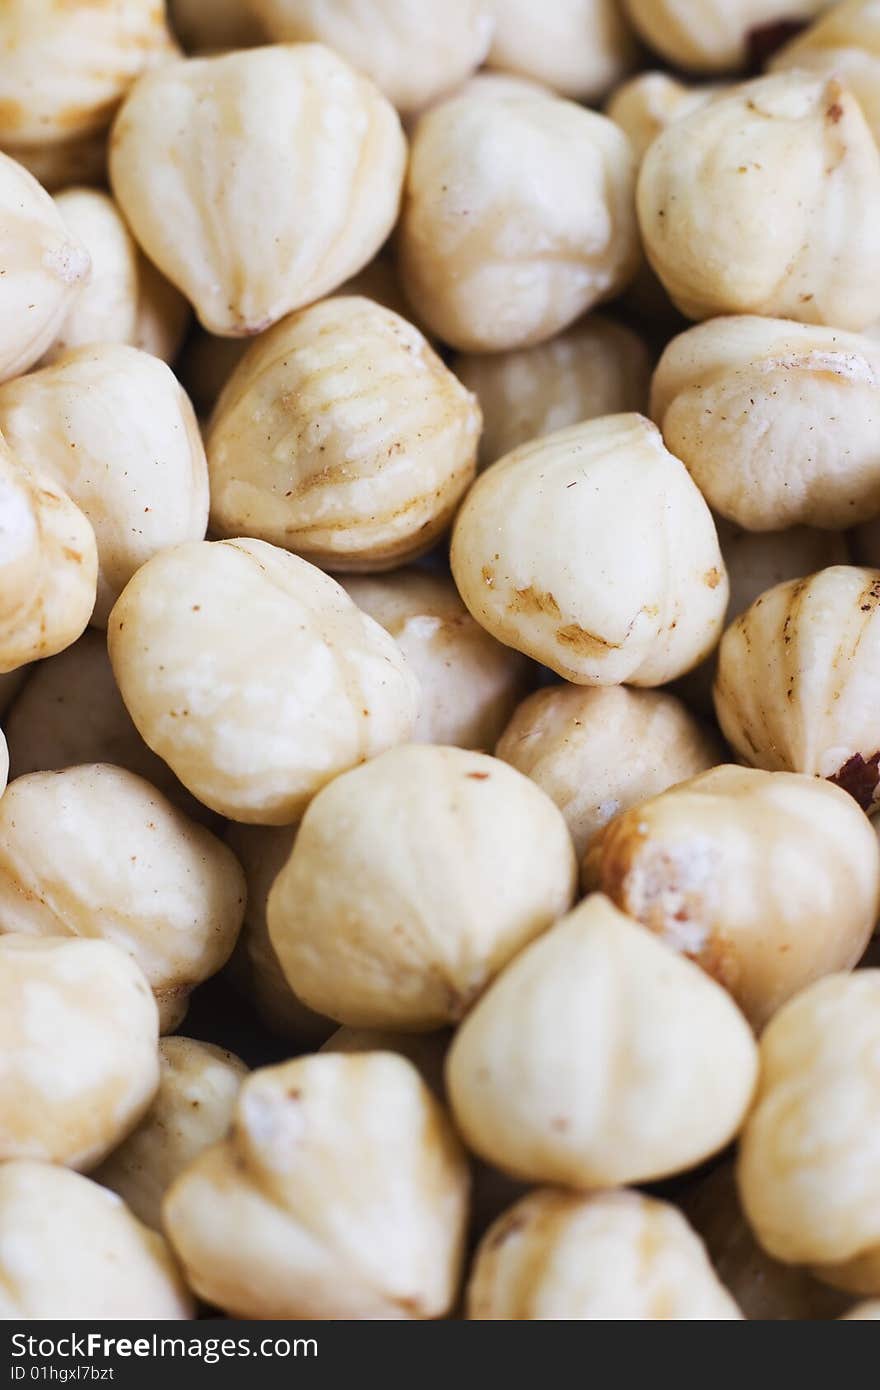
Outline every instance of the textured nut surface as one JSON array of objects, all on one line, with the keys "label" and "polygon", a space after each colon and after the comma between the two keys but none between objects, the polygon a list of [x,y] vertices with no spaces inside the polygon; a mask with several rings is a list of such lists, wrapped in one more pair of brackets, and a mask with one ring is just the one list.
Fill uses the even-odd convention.
[{"label": "textured nut surface", "polygon": [[208,513],[208,474],[202,443],[192,406],[170,369],[156,358],[122,344],[94,344],[69,351],[51,366],[0,386],[0,428],[21,464],[34,473],[42,472],[64,488],[89,519],[98,544],[98,594],[92,621],[102,627],[122,589],[141,564],[165,547],[204,537]]},{"label": "textured nut surface", "polygon": [[556,685],[537,691],[519,705],[496,746],[495,755],[525,773],[547,793],[564,814],[579,860],[590,841],[613,816],[722,761],[721,746],[676,697],[661,691],[636,690],[621,686],[590,688]]},{"label": "textured nut surface", "polygon": [[875,137],[880,137],[880,7],[875,0],[841,0],[826,9],[809,28],[790,41],[772,60],[771,68],[775,70],[797,69],[828,77],[836,75],[842,79],[858,101]]},{"label": "textured nut surface", "polygon": [[650,146],[641,165],[637,194],[639,221],[648,259],[677,307],[690,318],[701,319],[721,314],[759,314],[858,330],[880,318],[880,270],[874,252],[874,232],[880,213],[880,154],[855,98],[837,81],[795,72],[776,74],[738,86],[669,126]]},{"label": "textured nut surface", "polygon": [[742,1133],[738,1169],[738,1182],[745,1213],[760,1243],[775,1257],[789,1263],[810,1263],[820,1278],[860,1294],[880,1293],[880,1163],[880,971],[868,969],[819,981],[790,1001],[768,1026],[761,1040],[761,1077],[756,1102]]},{"label": "textured nut surface", "polygon": [[627,414],[597,418],[520,447],[480,476],[462,506],[453,531],[451,562],[457,586],[472,615],[496,638],[527,653],[574,683],[657,685],[682,674],[711,650],[721,629],[729,592],[711,513],[683,465],[665,449],[658,430],[641,415]]},{"label": "textured nut surface", "polygon": [[724,89],[721,84],[689,85],[662,71],[641,72],[616,89],[606,104],[605,112],[627,135],[638,160],[642,159],[652,141],[671,123],[695,110]]},{"label": "textured nut surface", "polygon": [[143,779],[117,767],[98,764],[30,774],[13,782],[0,802],[0,932],[30,935],[96,937],[115,942],[137,961],[155,994],[164,1031],[173,1028],[184,1014],[189,990],[222,967],[232,949],[243,916],[245,893],[243,874],[232,852],[203,827],[189,820]]},{"label": "textured nut surface", "polygon": [[880,571],[837,564],[809,577],[780,584],[761,595],[726,631],[720,645],[715,690],[715,707],[724,736],[744,761],[769,770],[789,770],[832,779],[851,793],[865,810],[875,803],[880,775],[880,724],[876,699],[880,670]]},{"label": "textured nut surface", "polygon": [[457,1126],[472,1150],[507,1173],[529,1180],[589,1188],[653,1179],[689,1168],[723,1147],[738,1131],[751,1099],[757,1068],[757,1050],[747,1022],[723,989],[597,893],[521,952],[506,968],[458,1029],[447,1059],[447,1087]]},{"label": "textured nut surface", "polygon": [[676,1207],[636,1192],[622,1191],[583,1195],[539,1188],[515,1204],[494,1223],[478,1247],[467,1291],[468,1318],[481,1320],[738,1320],[742,1315],[713,1270],[702,1244]]},{"label": "textured nut surface", "polygon": [[634,161],[626,136],[605,117],[548,94],[520,91],[458,96],[431,109],[415,128],[400,229],[401,272],[405,291],[422,319],[445,341],[462,351],[483,352],[523,347],[550,338],[599,301],[617,294],[638,269],[639,251],[633,204]]},{"label": "textured nut surface", "polygon": [[458,355],[453,364],[457,376],[477,397],[484,417],[479,456],[482,466],[488,466],[520,445],[573,424],[603,415],[642,410],[646,407],[650,369],[648,353],[639,336],[630,329],[596,313],[548,342],[524,349],[505,353]]},{"label": "textured nut surface", "polygon": [[93,1174],[95,1180],[121,1197],[135,1217],[154,1230],[161,1229],[161,1204],[165,1191],[194,1157],[225,1136],[232,1119],[236,1097],[248,1070],[237,1056],[216,1046],[176,1035],[159,1041],[159,1087],[152,1104],[136,1128]]},{"label": "textured nut surface", "polygon": [[196,1159],[172,1187],[162,1208],[165,1227],[196,1292],[231,1314],[245,1317],[395,1319],[441,1317],[455,1298],[462,1251],[468,1187],[467,1163],[445,1114],[412,1065],[399,1056],[381,1052],[362,1055],[314,1055],[254,1073],[241,1087],[231,1136]]},{"label": "textured nut surface", "polygon": [[827,4],[827,0],[774,0],[768,5],[766,0],[623,0],[625,13],[642,38],[673,65],[699,72],[726,72],[744,68],[749,60],[749,40],[751,33],[772,22],[807,19],[816,14]]},{"label": "textured nut surface", "polygon": [[212,332],[237,336],[260,332],[285,314],[331,291],[370,260],[387,236],[396,218],[407,147],[395,112],[375,87],[321,45],[276,45],[168,65],[143,77],[122,107],[114,128],[109,157],[113,191],[146,254],[192,303],[203,325]]},{"label": "textured nut surface", "polygon": [[202,802],[235,820],[284,825],[297,819],[317,790],[338,773],[409,737],[417,714],[418,687],[393,639],[355,606],[335,582],[307,562],[258,540],[179,545],[152,558],[131,580],[115,606],[107,626],[110,657],[123,699],[140,734]]},{"label": "textured nut surface", "polygon": [[21,1161],[0,1164],[0,1217],[5,1235],[0,1252],[0,1313],[4,1320],[189,1320],[195,1316],[194,1305],[164,1238],[140,1224],[116,1195],[77,1173],[39,1162]]},{"label": "textured nut surface", "polygon": [[402,112],[416,111],[457,86],[479,67],[488,50],[493,27],[493,0],[446,0],[439,6],[432,0],[382,0],[380,7],[366,6],[359,0],[250,0],[272,40],[313,41],[326,44],[366,74]]},{"label": "textured nut surface", "polygon": [[468,612],[452,582],[444,576],[406,568],[386,576],[346,578],[343,586],[360,609],[380,623],[396,640],[421,687],[421,701],[412,741],[491,750],[528,683],[529,665],[520,654],[494,640]]},{"label": "textured nut surface", "polygon": [[336,780],[319,794],[303,819],[291,856],[276,880],[268,904],[269,933],[291,987],[313,1008],[351,1026],[429,1030],[457,1020],[513,955],[566,911],[574,896],[576,873],[573,849],[563,817],[546,795],[512,768],[486,755],[453,748],[411,745],[393,750]]},{"label": "textured nut surface", "polygon": [[386,569],[425,552],[446,528],[474,473],[481,418],[478,404],[440,360],[417,329],[393,312],[361,297],[332,297],[287,318],[259,338],[239,363],[218,401],[207,438],[213,531],[220,536],[252,535],[292,550],[322,566],[358,570]]},{"label": "textured nut surface", "polygon": [[764,1025],[787,999],[823,975],[852,968],[862,956],[876,923],[880,904],[880,855],[872,826],[850,795],[829,783],[812,777],[726,765],[714,768],[615,817],[591,844],[584,862],[584,886],[603,892],[623,911],[697,963],[729,990],[756,1029]]},{"label": "textured nut surface", "polygon": [[589,102],[597,100],[635,64],[637,55],[631,33],[615,0],[549,0],[537,8],[531,0],[494,0],[495,24],[488,59],[489,66],[540,82],[568,97]]},{"label": "textured nut surface", "polygon": [[866,336],[776,319],[740,316],[716,319],[688,330],[669,343],[653,377],[651,411],[669,449],[683,460],[712,508],[750,531],[781,530],[797,524],[845,528],[880,511],[880,447],[876,438],[880,421],[880,345]]},{"label": "textured nut surface", "polygon": [[13,935],[0,936],[0,1037],[3,1061],[0,1070],[0,1154],[3,1160],[32,1158],[84,1168],[99,1162],[137,1122],[153,1098],[158,1083],[157,1008],[140,968],[122,950],[106,941],[73,940],[56,936],[35,940]]}]

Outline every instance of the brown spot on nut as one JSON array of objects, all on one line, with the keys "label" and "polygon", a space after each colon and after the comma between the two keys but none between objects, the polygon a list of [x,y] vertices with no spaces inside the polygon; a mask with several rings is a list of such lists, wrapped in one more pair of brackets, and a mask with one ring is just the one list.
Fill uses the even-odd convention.
[{"label": "brown spot on nut", "polygon": [[714,590],[719,584],[722,578],[721,573],[715,566],[708,570],[704,576],[704,581],[709,588]]},{"label": "brown spot on nut", "polygon": [[514,598],[511,603],[511,608],[518,612],[527,612],[532,611],[546,614],[554,618],[561,617],[559,606],[552,593],[538,591],[532,585],[525,588],[515,590]]},{"label": "brown spot on nut", "polygon": [[860,753],[853,754],[828,780],[849,793],[865,811],[873,805],[880,776],[880,750],[866,760]]}]

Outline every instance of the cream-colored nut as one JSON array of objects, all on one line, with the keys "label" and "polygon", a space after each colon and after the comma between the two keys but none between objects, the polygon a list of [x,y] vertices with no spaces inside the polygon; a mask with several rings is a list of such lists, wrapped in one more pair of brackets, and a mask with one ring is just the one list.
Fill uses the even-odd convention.
[{"label": "cream-colored nut", "polygon": [[438,336],[461,351],[484,352],[524,347],[551,337],[601,300],[615,296],[635,274],[640,255],[634,209],[634,160],[625,134],[609,119],[551,95],[526,93],[462,95],[434,107],[419,120],[414,133],[400,231],[401,274],[405,292],[420,316]]},{"label": "cream-colored nut", "polygon": [[851,793],[865,810],[880,799],[880,715],[876,695],[880,673],[880,571],[849,566],[832,566],[810,577],[781,584],[765,592],[726,631],[719,648],[714,700],[719,723],[730,745],[744,761],[771,771],[786,770],[829,778]]},{"label": "cream-colored nut", "polygon": [[556,685],[536,691],[519,706],[496,746],[495,755],[524,773],[546,792],[564,814],[579,860],[592,839],[614,816],[721,762],[721,745],[674,696],[662,691],[636,690],[621,686],[590,688]]},{"label": "cream-colored nut", "polygon": [[875,0],[840,0],[826,9],[806,31],[798,35],[773,57],[770,67],[775,70],[798,69],[826,77],[836,76],[842,79],[858,101],[876,138],[880,141],[880,7]]},{"label": "cream-colored nut", "polygon": [[637,64],[637,51],[632,34],[622,14],[617,0],[548,0],[537,7],[533,0],[492,0],[495,23],[488,58],[488,66],[542,83],[566,97],[587,102],[595,102]]},{"label": "cream-colored nut", "polygon": [[641,165],[637,194],[639,221],[648,259],[677,307],[690,318],[701,319],[723,314],[758,314],[858,330],[880,319],[880,268],[875,253],[875,234],[880,215],[880,153],[856,99],[838,81],[794,72],[771,75],[737,87],[670,125],[650,146]]},{"label": "cream-colored nut", "polygon": [[426,552],[447,527],[474,474],[481,419],[478,403],[441,361],[418,330],[391,311],[360,297],[331,297],[282,321],[256,341],[240,362],[220,396],[206,441],[210,472],[212,531],[219,536],[254,536],[289,549],[322,566],[355,570],[387,569]]},{"label": "cream-colored nut", "polygon": [[125,952],[109,942],[50,936],[37,940],[15,935],[0,936],[0,1035],[3,1063],[0,1073],[0,1159],[32,1158],[85,1169],[99,1162],[124,1138],[148,1108],[158,1085],[157,1008],[141,970]]},{"label": "cream-colored nut", "polygon": [[494,983],[458,1029],[446,1062],[447,1089],[458,1128],[471,1149],[502,1170],[527,1180],[590,1188],[654,1179],[690,1168],[720,1149],[737,1133],[751,1100],[757,1069],[757,1050],[747,1022],[724,989],[596,893],[519,954]]},{"label": "cream-colored nut", "polygon": [[477,1250],[467,1292],[467,1317],[476,1320],[737,1320],[742,1317],[732,1297],[718,1280],[700,1240],[676,1207],[636,1192],[620,1191],[583,1195],[543,1188],[532,1192],[504,1213],[487,1232]]},{"label": "cream-colored nut", "polygon": [[265,41],[265,31],[253,11],[250,0],[168,0],[169,21],[174,32],[187,51],[201,53],[243,48]]},{"label": "cream-colored nut", "polygon": [[796,996],[777,1014],[760,1039],[761,1077],[755,1105],[742,1132],[737,1177],[745,1213],[759,1241],[770,1254],[789,1264],[810,1264],[820,1279],[855,1293],[880,1294],[880,1165],[877,1158],[880,1129],[880,971],[869,969],[823,979]]},{"label": "cream-colored nut", "polygon": [[843,1316],[842,1320],[873,1320],[880,1319],[880,1300],[870,1300],[861,1302],[854,1307],[850,1312]]},{"label": "cream-colored nut", "polygon": [[290,859],[275,881],[267,903],[270,936],[290,986],[314,1009],[351,1026],[426,1031],[457,1021],[515,953],[569,909],[576,881],[574,852],[564,819],[548,797],[514,769],[484,754],[439,746],[407,745],[337,779],[318,795],[303,819]]},{"label": "cream-colored nut", "polygon": [[394,1031],[371,1029],[359,1029],[343,1026],[334,1031],[321,1047],[320,1052],[355,1054],[375,1052],[391,1052],[402,1056],[414,1066],[435,1095],[442,1100],[444,1096],[443,1073],[445,1058],[451,1036],[449,1029],[428,1033],[402,1033]]},{"label": "cream-colored nut", "polygon": [[456,584],[471,613],[494,637],[528,654],[576,684],[659,685],[687,671],[712,649],[721,630],[728,597],[727,580],[710,511],[682,463],[665,449],[658,430],[641,415],[604,416],[521,446],[481,475],[464,501],[453,531],[451,562]]},{"label": "cream-colored nut", "polygon": [[110,148],[110,175],[115,196],[146,254],[192,303],[204,327],[220,335],[245,336],[260,332],[287,313],[330,292],[369,261],[388,235],[396,219],[406,156],[406,144],[395,111],[376,88],[321,45],[275,45],[167,65],[141,78],[116,119]]},{"label": "cream-colored nut", "polygon": [[[87,283],[91,272],[90,257],[84,245],[66,226],[54,201],[23,166],[0,152],[0,264],[4,272],[0,279],[0,382],[28,370],[50,346],[82,287]],[[4,21],[0,14],[0,34]]]},{"label": "cream-colored nut", "polygon": [[158,551],[187,540],[202,540],[208,517],[208,471],[198,426],[188,399],[168,366],[150,355],[121,344],[94,344],[67,352],[52,366],[0,386],[0,429],[21,464],[33,473],[44,473],[62,486],[91,522],[98,545],[98,591],[92,622],[105,626],[109,611],[134,572]]},{"label": "cream-colored nut", "polygon": [[232,1120],[238,1091],[249,1070],[237,1056],[216,1046],[179,1036],[162,1039],[159,1045],[159,1087],[153,1102],[137,1127],[91,1176],[123,1199],[134,1216],[151,1228],[161,1230],[161,1204],[165,1192],[193,1158],[226,1135]]},{"label": "cream-colored nut", "polygon": [[139,256],[139,285],[137,307],[132,346],[170,363],[174,361],[186,335],[191,316],[188,302],[141,252]]},{"label": "cream-colored nut", "polygon": [[604,892],[620,909],[698,964],[728,989],[756,1028],[761,1028],[792,995],[822,976],[854,967],[870,939],[880,910],[880,852],[871,824],[850,795],[828,782],[808,776],[727,765],[714,768],[618,815],[591,843],[584,862],[584,887]]},{"label": "cream-colored nut", "polygon": [[95,134],[88,134],[42,144],[17,146],[7,141],[5,150],[30,172],[47,191],[54,193],[69,187],[102,185],[106,183],[107,147],[107,132],[103,130]]},{"label": "cream-colored nut", "polygon": [[274,827],[232,824],[224,837],[244,869],[247,887],[245,916],[235,950],[229,962],[229,973],[233,982],[253,1005],[266,1027],[279,1036],[313,1044],[324,1041],[335,1027],[332,1021],[307,1008],[290,988],[270,939],[266,915],[268,895],[276,877],[289,858],[296,830],[287,826]]},{"label": "cream-colored nut", "polygon": [[415,1319],[443,1317],[455,1299],[463,1246],[468,1194],[467,1163],[446,1115],[412,1065],[399,1056],[383,1052],[351,1056],[318,1054],[253,1073],[240,1088],[231,1136],[196,1159],[171,1188],[163,1207],[164,1225],[196,1292],[231,1315],[248,1318]]},{"label": "cream-colored nut", "polygon": [[689,85],[662,71],[649,71],[640,73],[616,89],[606,104],[605,113],[621,127],[627,135],[639,163],[655,138],[672,123],[703,105],[725,89],[724,84],[711,84]]},{"label": "cream-colored nut", "polygon": [[249,0],[273,41],[312,41],[326,44],[374,81],[401,112],[415,112],[456,87],[481,65],[488,51],[493,27],[493,0],[445,0],[441,6],[434,0],[381,0],[379,6],[362,4],[362,0]]},{"label": "cream-colored nut", "polygon": [[785,21],[810,19],[828,4],[827,0],[753,0],[623,0],[624,11],[643,40],[674,66],[697,72],[730,72],[746,68],[750,58],[750,40],[753,33]]},{"label": "cream-colored nut", "polygon": [[5,1320],[189,1320],[195,1316],[194,1304],[164,1238],[140,1224],[116,1195],[87,1178],[63,1168],[30,1160],[0,1164],[0,1223],[5,1234],[0,1250],[0,1316]]},{"label": "cream-colored nut", "polygon": [[49,477],[29,475],[19,464],[0,433],[0,671],[9,672],[33,660],[53,655],[76,641],[88,623],[95,601],[98,561],[94,531],[83,513]]},{"label": "cream-colored nut", "polygon": [[21,672],[28,680],[23,690],[16,694],[4,724],[14,778],[33,772],[57,770],[82,764],[108,763],[137,774],[195,819],[208,819],[212,814],[186,791],[168,767],[141,739],[122,701],[110,665],[105,634],[88,628],[78,641],[64,651]]},{"label": "cream-colored nut", "polygon": [[480,443],[480,462],[485,468],[520,445],[579,422],[599,416],[646,409],[651,362],[645,345],[633,330],[596,314],[546,343],[514,352],[459,356],[452,365],[463,384],[476,394],[483,414],[483,432]]},{"label": "cream-colored nut", "polygon": [[652,380],[651,415],[662,430],[666,446],[684,462],[712,509],[752,531],[783,530],[795,524],[844,529],[880,511],[880,447],[875,436],[880,407],[880,344],[863,335],[776,319],[743,316],[714,319],[686,331],[668,344]]},{"label": "cream-colored nut", "polygon": [[232,852],[207,830],[189,820],[143,779],[117,767],[98,763],[17,777],[0,800],[0,932],[26,935],[96,937],[117,943],[137,961],[156,996],[163,1031],[171,1031],[183,1018],[191,989],[221,968],[231,952],[244,913],[245,878]]},{"label": "cream-colored nut", "polygon": [[443,575],[406,568],[389,575],[346,579],[343,585],[358,607],[375,619],[395,638],[420,684],[422,697],[412,741],[491,750],[527,685],[530,666],[520,654],[494,640],[469,614],[452,582]]},{"label": "cream-colored nut", "polygon": [[351,602],[339,585],[306,561],[258,540],[188,543],[157,554],[133,576],[109,617],[108,640],[111,662],[125,704],[142,737],[202,802],[234,820],[283,825],[298,820],[312,796],[334,776],[410,737],[419,707],[418,685],[394,640]]}]

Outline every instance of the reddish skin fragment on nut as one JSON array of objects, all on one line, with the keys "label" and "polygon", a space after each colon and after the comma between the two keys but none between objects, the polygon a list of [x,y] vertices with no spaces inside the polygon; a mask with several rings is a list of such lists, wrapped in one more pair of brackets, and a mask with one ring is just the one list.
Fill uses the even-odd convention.
[{"label": "reddish skin fragment on nut", "polygon": [[875,795],[880,777],[880,750],[866,760],[859,752],[852,755],[829,780],[849,793],[866,812],[871,808],[875,800]]}]

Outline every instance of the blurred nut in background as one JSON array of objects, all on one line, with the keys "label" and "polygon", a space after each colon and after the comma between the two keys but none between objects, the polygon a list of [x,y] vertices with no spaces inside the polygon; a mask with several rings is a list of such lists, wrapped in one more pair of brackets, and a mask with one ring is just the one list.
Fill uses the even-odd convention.
[{"label": "blurred nut in background", "polygon": [[649,71],[638,74],[614,90],[605,107],[606,115],[622,128],[629,138],[639,163],[653,140],[670,124],[700,107],[724,89],[724,84],[709,84],[689,85],[662,71]]},{"label": "blurred nut in background", "polygon": [[537,7],[531,0],[491,0],[495,23],[487,62],[490,67],[538,81],[567,97],[591,103],[600,98],[636,64],[637,50],[632,35],[620,11],[618,0],[548,0]]},{"label": "blurred nut in background", "polygon": [[524,347],[550,338],[600,301],[615,296],[636,273],[640,257],[633,201],[635,165],[628,141],[619,128],[603,116],[547,94],[520,91],[493,95],[465,94],[438,105],[421,118],[415,128],[399,235],[403,287],[419,315],[440,338],[459,350],[476,353]]},{"label": "blurred nut in background", "polygon": [[730,991],[756,1029],[762,1027],[788,998],[821,976],[853,967],[862,955],[874,929],[880,907],[880,854],[872,827],[852,798],[839,788],[816,778],[726,765],[714,768],[615,817],[592,842],[584,862],[584,886],[606,893],[619,908],[700,965]]},{"label": "blurred nut in background", "polygon": [[144,252],[191,301],[204,327],[215,333],[241,337],[261,332],[287,313],[330,292],[369,261],[390,232],[396,218],[407,148],[396,114],[374,86],[328,49],[318,45],[277,45],[170,64],[144,77],[124,104],[113,129],[109,168],[114,193]]},{"label": "blurred nut in background", "polygon": [[150,1104],[158,1084],[157,1009],[141,970],[121,949],[109,942],[77,940],[48,936],[40,941],[7,935],[0,937],[0,1031],[4,1064],[0,1076],[0,1156],[3,1160],[29,1158],[86,1168],[100,1161],[134,1126]]},{"label": "blurred nut in background", "polygon": [[351,1026],[429,1030],[459,1020],[488,983],[521,948],[563,914],[573,901],[577,871],[565,820],[547,796],[513,768],[482,754],[447,747],[411,745],[391,751],[338,779],[318,795],[303,819],[292,853],[268,897],[269,932],[284,972],[296,993],[314,1009]]},{"label": "blurred nut in background", "polygon": [[880,8],[875,0],[839,0],[835,4],[818,6],[824,11],[810,27],[790,41],[774,57],[770,65],[773,70],[798,69],[826,77],[836,76],[842,79],[858,101],[876,139],[880,137]]},{"label": "blurred nut in background", "polygon": [[481,418],[477,402],[444,365],[418,330],[394,313],[361,297],[332,297],[280,322],[249,349],[223,390],[207,435],[213,529],[218,536],[255,536],[291,550],[320,565],[343,570],[386,569],[424,553],[446,528],[474,473]]},{"label": "blurred nut in background", "polygon": [[443,1317],[456,1297],[467,1210],[468,1166],[447,1117],[413,1066],[398,1056],[382,1052],[351,1056],[320,1054],[253,1073],[240,1089],[231,1136],[193,1161],[172,1187],[163,1206],[164,1225],[196,1292],[235,1317],[414,1319]]},{"label": "blurred nut in background", "polygon": [[312,796],[337,774],[410,737],[418,711],[418,686],[393,638],[355,606],[337,583],[305,561],[256,539],[180,545],[152,557],[130,581],[111,613],[107,631],[111,662],[125,704],[141,735],[200,801],[234,820],[283,825],[298,820]]},{"label": "blurred nut in background", "polygon": [[477,396],[483,415],[483,432],[480,443],[480,465],[488,466],[520,445],[573,424],[603,415],[646,409],[650,366],[647,350],[635,332],[596,313],[547,342],[517,351],[476,355],[461,354],[452,362],[456,375]]},{"label": "blurred nut in background", "polygon": [[495,1222],[478,1247],[467,1291],[468,1318],[483,1320],[739,1320],[742,1315],[713,1270],[703,1245],[676,1207],[636,1192],[622,1191],[584,1195],[540,1188],[516,1203]]},{"label": "blurred nut in background", "polygon": [[809,19],[826,6],[829,0],[763,0],[623,0],[624,11],[642,39],[674,66],[697,72],[718,73],[734,72],[745,68],[750,58],[749,40],[753,32],[768,24]]},{"label": "blurred nut in background", "polygon": [[639,219],[647,257],[677,307],[691,319],[749,313],[858,330],[880,318],[880,267],[874,252],[874,233],[880,214],[880,154],[856,99],[837,81],[795,72],[777,74],[738,86],[669,126],[649,147],[641,167],[637,196]]},{"label": "blurred nut in background", "polygon": [[155,1230],[161,1229],[161,1202],[167,1188],[192,1159],[226,1134],[232,1119],[236,1097],[248,1070],[238,1057],[216,1046],[177,1036],[159,1041],[159,1087],[151,1106],[136,1128],[92,1175],[96,1181],[120,1195],[136,1218]]},{"label": "blurred nut in background", "polygon": [[720,743],[698,723],[679,700],[664,691],[636,690],[621,686],[587,688],[556,684],[533,693],[518,707],[496,746],[495,755],[524,773],[543,788],[564,814],[579,860],[593,837],[615,816],[676,784],[719,764],[723,756]]},{"label": "blurred nut in background", "polygon": [[658,430],[641,415],[627,414],[597,418],[520,447],[480,476],[460,510],[453,533],[451,559],[456,585],[474,617],[495,637],[524,652],[575,683],[657,685],[685,672],[711,650],[721,629],[728,596],[727,581],[710,512],[683,465],[665,449]]},{"label": "blurred nut in background", "polygon": [[519,954],[491,986],[457,1030],[446,1064],[447,1089],[457,1126],[471,1149],[501,1170],[527,1180],[591,1189],[653,1179],[686,1170],[721,1149],[737,1132],[749,1107],[757,1071],[757,1050],[747,1022],[723,989],[596,893]]}]

